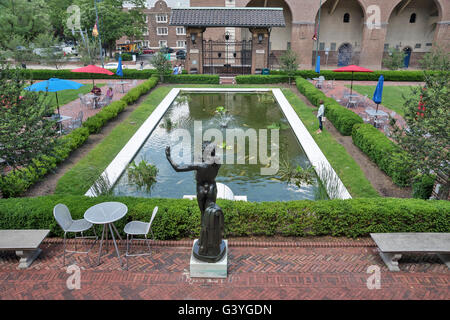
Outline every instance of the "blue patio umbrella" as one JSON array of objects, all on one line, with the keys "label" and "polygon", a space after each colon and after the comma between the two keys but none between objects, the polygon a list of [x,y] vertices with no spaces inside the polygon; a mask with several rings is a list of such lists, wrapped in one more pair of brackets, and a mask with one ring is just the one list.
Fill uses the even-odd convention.
[{"label": "blue patio umbrella", "polygon": [[48,92],[55,92],[57,105],[58,115],[60,115],[59,105],[57,93],[59,91],[71,89],[78,89],[84,85],[80,83],[74,81],[55,78],[51,78],[48,80],[42,81],[25,88],[25,90],[37,92],[41,91]]},{"label": "blue patio umbrella", "polygon": [[315,72],[320,74],[320,56],[317,56],[316,61]]},{"label": "blue patio umbrella", "polygon": [[122,63],[122,59],[121,56],[119,56],[118,65],[116,72],[116,75],[123,77]]},{"label": "blue patio umbrella", "polygon": [[[383,89],[384,79],[383,75],[380,75],[376,88],[374,92],[373,99],[372,99],[376,104],[377,105],[376,110],[376,114],[378,111],[378,105],[381,104],[382,99],[382,95]],[[375,119],[376,121],[377,117],[375,114]]]}]

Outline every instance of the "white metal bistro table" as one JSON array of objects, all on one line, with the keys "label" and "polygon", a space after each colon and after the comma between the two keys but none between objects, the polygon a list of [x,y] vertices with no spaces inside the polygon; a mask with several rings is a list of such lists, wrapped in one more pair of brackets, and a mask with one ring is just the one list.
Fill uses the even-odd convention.
[{"label": "white metal bistro table", "polygon": [[[115,231],[120,240],[122,239],[114,224],[114,222],[119,220],[125,216],[128,210],[127,206],[125,204],[118,202],[105,202],[97,204],[91,207],[86,211],[84,215],[84,219],[91,223],[96,224],[102,224],[103,226],[102,235],[100,245],[98,260],[99,265],[102,251],[102,247],[104,238],[108,239],[108,228],[111,234],[120,265],[122,266],[120,255],[113,231]],[[106,231],[106,237],[104,236]]]},{"label": "white metal bistro table", "polygon": [[52,120],[57,122],[58,123],[59,131],[59,135],[61,135],[63,130],[62,129],[62,122],[65,121],[72,119],[72,117],[68,116],[60,115],[56,114],[46,118],[49,120]]},{"label": "white metal bistro table", "polygon": [[388,117],[388,113],[385,112],[381,110],[370,109],[366,109],[365,111],[369,116],[369,117],[374,119],[377,118],[381,118]]},{"label": "white metal bistro table", "polygon": [[125,84],[129,84],[131,82],[125,81],[119,81],[121,82],[117,82],[117,84],[121,85],[122,89],[122,93],[124,93],[124,86]]}]

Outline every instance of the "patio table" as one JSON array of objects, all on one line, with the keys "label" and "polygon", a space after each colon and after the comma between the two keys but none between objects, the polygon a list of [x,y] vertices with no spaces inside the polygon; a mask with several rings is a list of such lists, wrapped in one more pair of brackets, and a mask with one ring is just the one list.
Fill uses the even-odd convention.
[{"label": "patio table", "polygon": [[[108,241],[108,228],[111,234],[120,265],[122,266],[120,255],[113,231],[115,231],[120,240],[122,239],[114,224],[114,222],[119,220],[125,216],[128,210],[127,206],[125,204],[118,202],[104,202],[95,205],[91,207],[86,211],[84,215],[84,219],[91,223],[96,224],[103,225],[102,235],[100,243],[99,253],[98,260],[99,265],[102,251],[103,241],[105,237]],[[104,236],[106,231],[106,237]]]},{"label": "patio table", "polygon": [[388,113],[385,112],[381,110],[370,109],[366,109],[365,112],[370,116],[368,117],[376,119],[374,118],[380,117],[378,118],[388,117]]},{"label": "patio table", "polygon": [[62,122],[65,121],[72,119],[73,118],[69,116],[59,115],[59,118],[57,114],[56,114],[46,118],[49,120],[53,120],[57,122],[59,127],[59,133],[61,136],[62,132]]},{"label": "patio table", "polygon": [[117,82],[117,84],[122,86],[122,93],[124,93],[124,86],[125,84],[129,84],[129,82],[127,81],[119,81],[121,82]]},{"label": "patio table", "polygon": [[93,102],[94,109],[98,107],[98,102],[103,95],[98,95],[91,93],[87,94],[86,93],[85,97],[92,100]]}]

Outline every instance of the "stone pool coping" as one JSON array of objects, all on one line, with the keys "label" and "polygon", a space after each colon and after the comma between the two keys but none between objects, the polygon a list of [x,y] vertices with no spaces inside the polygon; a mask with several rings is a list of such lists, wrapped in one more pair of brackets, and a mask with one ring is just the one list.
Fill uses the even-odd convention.
[{"label": "stone pool coping", "polygon": [[[108,180],[111,187],[115,184],[123,172],[155,128],[169,107],[181,91],[194,92],[272,92],[283,113],[287,119],[307,157],[316,170],[319,177],[323,181],[322,177],[329,175],[333,176],[325,187],[328,192],[331,188],[336,188],[332,184],[333,179],[337,186],[335,198],[344,199],[350,199],[351,197],[348,191],[317,144],[300,119],[297,114],[280,89],[276,88],[173,88],[166,96],[152,113],[130,139],[104,171],[101,175],[104,179]],[[93,186],[84,195],[93,197],[96,196]]]}]

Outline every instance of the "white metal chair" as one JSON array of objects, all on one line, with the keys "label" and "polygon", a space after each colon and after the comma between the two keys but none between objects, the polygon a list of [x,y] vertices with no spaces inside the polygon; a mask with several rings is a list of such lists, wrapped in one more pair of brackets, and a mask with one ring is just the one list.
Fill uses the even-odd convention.
[{"label": "white metal chair", "polygon": [[81,106],[90,107],[92,108],[93,106],[93,102],[81,94],[78,94],[79,98],[80,98]]},{"label": "white metal chair", "polygon": [[112,99],[111,97],[105,96],[102,100],[97,103],[98,107],[101,107],[99,108],[109,105],[111,103]]},{"label": "white metal chair", "polygon": [[68,129],[71,130],[73,130],[77,128],[80,128],[82,124],[83,116],[83,111],[80,111],[75,119],[72,119],[68,125]]},{"label": "white metal chair", "polygon": [[[132,221],[126,224],[123,231],[127,234],[127,240],[126,255],[125,253],[127,263],[126,268],[128,271],[128,257],[137,256],[145,256],[151,254],[151,250],[148,237],[147,239],[147,234],[150,232],[152,236],[152,240],[154,240],[154,236],[152,231],[151,226],[158,210],[157,205],[154,209],[149,223],[138,221]],[[147,245],[149,252],[147,253],[129,254],[129,250],[133,240],[141,241],[145,241]],[[133,239],[133,236],[138,236],[136,235],[144,236],[144,239]]]},{"label": "white metal chair", "polygon": [[[57,204],[53,210],[53,214],[55,219],[64,232],[64,247],[63,262],[63,266],[65,266],[65,256],[66,252],[73,253],[77,253],[88,254],[98,239],[94,227],[93,229],[95,236],[84,236],[83,232],[88,230],[94,225],[84,219],[73,220],[69,210],[67,206],[63,204]],[[88,251],[77,251],[77,245],[75,240],[75,250],[73,251],[66,249],[66,236],[68,232],[75,233],[75,239],[83,239],[83,243],[85,239],[94,238],[95,240],[91,247]],[[76,236],[77,233],[81,233],[81,237]]]},{"label": "white metal chair", "polygon": [[358,104],[359,103],[359,99],[356,97],[350,97],[348,101],[346,106],[347,108],[356,107]]},{"label": "white metal chair", "polygon": [[129,89],[131,89],[137,86],[137,81],[135,78],[129,85]]}]

